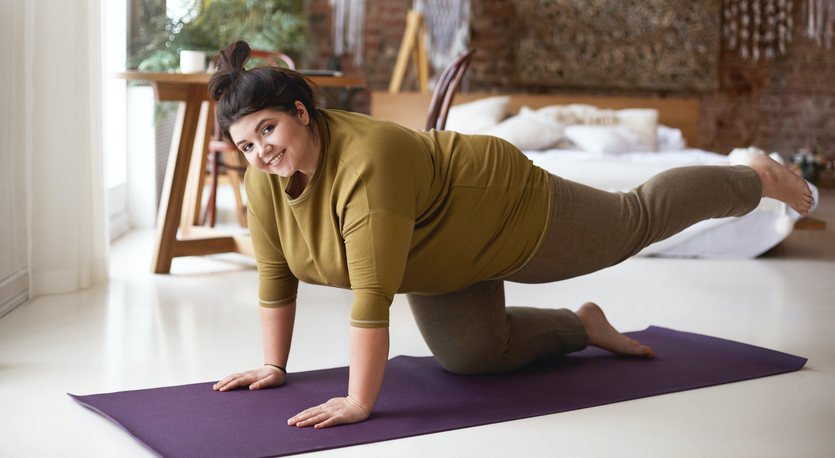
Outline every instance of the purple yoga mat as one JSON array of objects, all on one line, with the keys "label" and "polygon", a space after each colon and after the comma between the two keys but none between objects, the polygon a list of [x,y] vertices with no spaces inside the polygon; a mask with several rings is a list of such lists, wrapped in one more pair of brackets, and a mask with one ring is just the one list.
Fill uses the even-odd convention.
[{"label": "purple yoga mat", "polygon": [[645,360],[617,357],[595,347],[509,374],[485,376],[457,376],[444,371],[434,358],[399,356],[389,360],[381,395],[372,416],[364,422],[319,430],[286,426],[286,420],[301,411],[347,392],[348,371],[347,367],[289,374],[285,386],[258,391],[238,390],[223,393],[212,391],[213,382],[143,390],[70,397],[109,418],[158,455],[165,457],[262,457],[281,456],[406,437],[555,413],[794,371],[803,367],[807,359],[750,345],[652,326],[644,331],[626,334],[655,350],[657,359]]}]

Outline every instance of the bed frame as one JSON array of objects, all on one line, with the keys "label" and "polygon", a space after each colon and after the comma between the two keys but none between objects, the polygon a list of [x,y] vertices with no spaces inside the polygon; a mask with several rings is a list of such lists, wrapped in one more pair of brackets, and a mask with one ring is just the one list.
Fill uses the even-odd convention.
[{"label": "bed frame", "polygon": [[[508,111],[517,114],[523,105],[535,109],[551,105],[565,105],[579,103],[592,105],[606,109],[651,108],[659,110],[659,124],[680,129],[689,146],[698,147],[699,99],[675,99],[624,97],[570,96],[541,94],[490,94],[460,93],[455,96],[454,105],[470,102],[482,98],[499,95],[509,95],[511,99]],[[396,122],[407,127],[422,130],[425,125],[431,99],[431,95],[414,92],[392,94],[384,91],[371,91],[371,115],[377,118]]]}]

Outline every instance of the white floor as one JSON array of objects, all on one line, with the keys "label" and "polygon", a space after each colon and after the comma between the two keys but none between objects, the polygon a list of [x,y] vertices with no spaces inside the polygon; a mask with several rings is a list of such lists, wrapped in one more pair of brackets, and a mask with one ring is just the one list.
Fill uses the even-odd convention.
[{"label": "white floor", "polygon": [[[596,274],[555,284],[534,286],[507,284],[509,303],[574,308],[588,300],[599,302],[619,330],[640,330],[651,324],[741,341],[807,357],[807,366],[800,372],[542,417],[324,452],[314,456],[410,457],[511,456],[658,457],[814,457],[835,456],[835,225],[835,193],[827,192],[814,216],[828,221],[828,230],[797,232],[766,257],[750,261],[716,261],[637,258]],[[0,457],[147,457],[153,454],[104,417],[75,403],[65,393],[88,394],[209,381],[262,364],[256,297],[257,279],[252,260],[235,255],[175,259],[170,275],[150,275],[152,232],[132,232],[115,242],[111,251],[111,282],[73,294],[41,297],[20,306],[0,319]],[[346,365],[350,292],[302,285],[290,372]],[[415,326],[404,298],[398,296],[392,306],[391,355],[430,355]]]}]

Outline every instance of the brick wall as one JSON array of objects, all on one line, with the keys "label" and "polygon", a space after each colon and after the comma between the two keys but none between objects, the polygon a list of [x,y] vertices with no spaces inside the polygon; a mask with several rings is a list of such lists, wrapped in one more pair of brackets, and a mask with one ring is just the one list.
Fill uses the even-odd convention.
[{"label": "brick wall", "polygon": [[[354,66],[352,54],[343,56],[341,60],[342,69],[348,75],[361,75],[366,77],[369,90],[387,89],[393,71],[406,23],[406,16],[412,2],[407,0],[386,0],[376,1],[366,0],[366,16],[364,38],[363,63],[359,69]],[[309,5],[311,30],[315,45],[311,67],[321,69],[326,68],[333,52],[331,9],[327,0],[311,0]],[[352,108],[357,111],[369,113],[369,96],[367,90],[353,96]],[[404,82],[404,88],[412,88],[416,87],[411,73]],[[336,96],[330,93],[331,98]]]},{"label": "brick wall", "polygon": [[[822,48],[801,35],[797,27],[793,44],[788,46],[788,54],[771,62],[742,61],[735,52],[724,52],[721,60],[720,91],[702,95],[702,109],[700,127],[700,140],[706,148],[723,152],[740,145],[754,145],[770,151],[785,153],[807,145],[818,145],[830,153],[835,152],[835,50]],[[801,17],[795,17],[796,24],[803,24]]]},{"label": "brick wall", "polygon": [[[678,97],[695,97],[701,100],[699,144],[705,149],[726,154],[736,147],[755,146],[787,156],[800,147],[818,145],[835,160],[835,49],[820,48],[802,35],[805,19],[801,17],[802,9],[801,0],[794,0],[795,29],[793,42],[788,47],[788,54],[772,62],[761,60],[757,63],[742,61],[735,52],[723,52],[720,64],[720,90],[712,93],[662,93],[647,91],[590,90],[516,85],[513,78],[515,33],[517,26],[515,7],[511,0],[472,0],[471,45],[478,50],[468,73],[465,86],[471,92],[511,92]],[[349,57],[342,58],[345,72],[366,75],[369,89],[387,89],[405,25],[405,15],[411,4],[410,0],[367,0],[364,61],[360,69],[354,68]],[[311,24],[318,51],[313,65],[324,68],[332,50],[330,9],[327,0],[310,0]],[[368,111],[368,91],[354,97],[354,109]],[[410,73],[404,83],[404,90],[415,89],[414,77]],[[835,184],[832,176],[826,181]]]}]

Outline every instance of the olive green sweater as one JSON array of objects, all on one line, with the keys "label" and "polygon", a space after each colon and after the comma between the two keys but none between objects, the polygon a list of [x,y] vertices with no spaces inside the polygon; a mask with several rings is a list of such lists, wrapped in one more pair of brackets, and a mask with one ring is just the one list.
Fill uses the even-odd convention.
[{"label": "olive green sweater", "polygon": [[298,173],[289,179],[248,168],[245,179],[251,235],[259,272],[259,299],[263,307],[280,307],[296,300],[298,281],[351,289],[354,295],[350,324],[359,327],[387,327],[391,302],[395,293],[435,295],[461,290],[476,282],[506,276],[518,270],[535,254],[550,224],[551,190],[549,174],[536,166],[511,144],[494,137],[462,135],[451,131],[421,132],[359,114],[332,110],[323,110],[330,134],[330,148],[319,157],[317,170],[299,198],[291,198],[298,186]]}]

